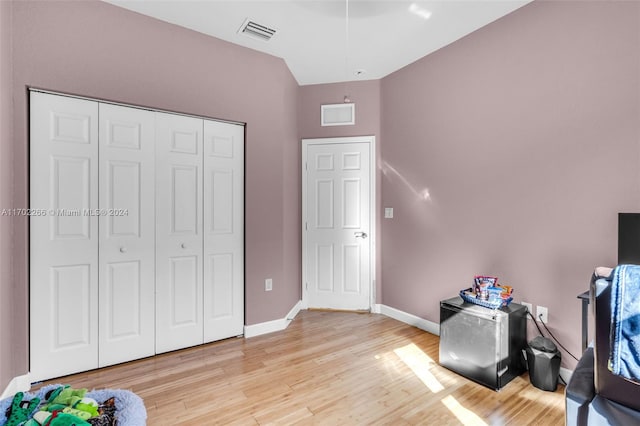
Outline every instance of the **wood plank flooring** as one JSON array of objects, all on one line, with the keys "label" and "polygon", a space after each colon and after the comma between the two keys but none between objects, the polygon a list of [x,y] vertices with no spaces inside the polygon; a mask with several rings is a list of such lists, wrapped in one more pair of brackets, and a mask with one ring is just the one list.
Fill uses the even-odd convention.
[{"label": "wood plank flooring", "polygon": [[65,383],[77,388],[122,388],[131,390],[143,398],[148,412],[148,425],[290,425],[364,425],[564,425],[564,387],[559,386],[557,392],[544,392],[532,386],[526,374],[515,379],[498,393],[464,378],[438,365],[438,337],[382,315],[339,312],[301,311],[286,330],[249,339],[237,338],[45,382],[33,388],[50,383]]}]

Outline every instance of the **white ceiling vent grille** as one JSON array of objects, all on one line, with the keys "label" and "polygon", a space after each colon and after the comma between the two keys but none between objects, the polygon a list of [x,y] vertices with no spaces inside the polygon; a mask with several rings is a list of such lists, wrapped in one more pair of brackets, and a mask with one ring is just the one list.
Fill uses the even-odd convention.
[{"label": "white ceiling vent grille", "polygon": [[257,39],[265,41],[269,41],[276,34],[276,30],[265,25],[255,22],[250,19],[246,19],[238,31],[238,33]]}]

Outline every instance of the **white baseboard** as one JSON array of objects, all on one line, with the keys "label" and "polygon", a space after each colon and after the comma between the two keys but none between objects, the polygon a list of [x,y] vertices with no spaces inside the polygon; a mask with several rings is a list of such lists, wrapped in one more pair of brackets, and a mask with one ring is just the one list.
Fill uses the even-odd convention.
[{"label": "white baseboard", "polygon": [[13,378],[8,385],[0,397],[0,399],[10,398],[18,392],[25,392],[29,391],[31,387],[31,383],[29,373]]},{"label": "white baseboard", "polygon": [[244,337],[249,338],[286,329],[290,323],[297,315],[301,309],[302,301],[298,301],[290,311],[284,318],[251,325],[244,326]]},{"label": "white baseboard", "polygon": [[564,383],[568,384],[571,379],[573,372],[573,370],[571,370],[561,367],[559,372],[559,376],[561,377],[564,382]]},{"label": "white baseboard", "polygon": [[385,305],[375,305],[377,310],[382,314],[407,324],[421,329],[428,332],[439,336],[440,332],[440,328],[439,324],[424,319],[419,317]]}]

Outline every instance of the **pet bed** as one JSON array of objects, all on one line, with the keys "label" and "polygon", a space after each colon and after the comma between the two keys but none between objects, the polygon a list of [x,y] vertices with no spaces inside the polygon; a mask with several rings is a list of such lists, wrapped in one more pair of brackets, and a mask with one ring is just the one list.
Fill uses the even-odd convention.
[{"label": "pet bed", "polygon": [[[115,423],[109,423],[121,426],[145,426],[147,415],[145,407],[141,398],[131,391],[119,389],[100,389],[98,390],[88,391],[85,396],[94,400],[101,404],[112,398],[115,400]],[[44,386],[36,392],[24,392],[23,401],[29,401],[36,397],[40,399],[42,405],[46,404],[46,397],[47,393],[65,385],[55,384]],[[13,397],[0,400],[0,425],[4,425],[7,420],[7,409],[12,405]]]}]

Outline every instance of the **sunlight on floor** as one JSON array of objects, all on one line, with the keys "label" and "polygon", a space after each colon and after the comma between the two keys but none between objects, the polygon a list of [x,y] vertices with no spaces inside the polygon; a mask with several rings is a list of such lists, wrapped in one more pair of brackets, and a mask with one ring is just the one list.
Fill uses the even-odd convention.
[{"label": "sunlight on floor", "polygon": [[[445,389],[438,379],[431,373],[430,369],[438,364],[413,343],[405,346],[395,349],[394,352],[406,366],[408,366],[412,371],[433,393],[437,393]],[[451,394],[442,398],[441,401],[462,424],[466,426],[488,426],[488,424],[472,411],[462,406]]]},{"label": "sunlight on floor", "polygon": [[489,425],[485,422],[477,415],[468,409],[464,407],[451,395],[444,397],[441,401],[458,419],[463,425],[468,426],[487,426]]},{"label": "sunlight on floor", "polygon": [[394,353],[405,363],[422,382],[434,393],[442,391],[444,387],[429,370],[432,365],[436,363],[420,349],[414,344],[412,343],[400,348],[394,349]]}]

